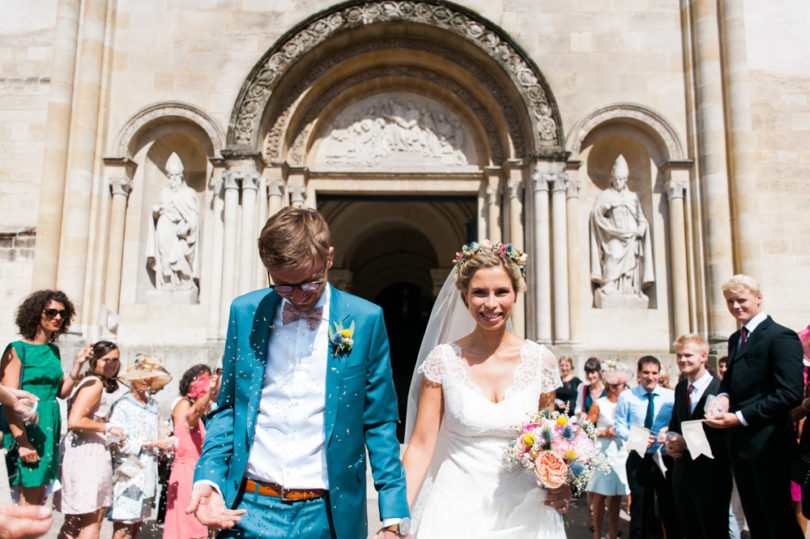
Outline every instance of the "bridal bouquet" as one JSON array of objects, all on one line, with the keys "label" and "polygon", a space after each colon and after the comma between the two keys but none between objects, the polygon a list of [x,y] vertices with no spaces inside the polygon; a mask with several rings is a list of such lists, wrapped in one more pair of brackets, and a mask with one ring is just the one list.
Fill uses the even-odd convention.
[{"label": "bridal bouquet", "polygon": [[521,466],[535,475],[539,487],[556,488],[568,483],[574,493],[583,492],[594,470],[598,469],[606,474],[610,471],[607,461],[596,446],[597,428],[587,420],[579,421],[558,411],[542,410],[531,415],[526,423],[518,427],[519,433],[516,438],[507,448],[505,458],[511,464]]}]

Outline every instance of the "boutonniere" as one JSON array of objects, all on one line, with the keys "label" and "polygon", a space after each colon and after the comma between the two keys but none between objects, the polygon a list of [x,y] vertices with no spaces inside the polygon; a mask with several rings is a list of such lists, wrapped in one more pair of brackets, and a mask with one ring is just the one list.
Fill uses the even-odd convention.
[{"label": "boutonniere", "polygon": [[342,321],[333,323],[334,327],[330,326],[328,331],[330,343],[333,350],[334,357],[337,357],[342,354],[347,354],[351,352],[353,345],[353,338],[355,326],[354,321],[352,321],[348,329],[344,329]]}]

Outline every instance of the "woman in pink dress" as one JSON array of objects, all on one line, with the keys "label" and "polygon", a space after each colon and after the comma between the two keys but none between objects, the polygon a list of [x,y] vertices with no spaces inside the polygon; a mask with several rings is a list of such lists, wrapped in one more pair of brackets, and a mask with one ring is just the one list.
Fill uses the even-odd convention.
[{"label": "woman in pink dress", "polygon": [[202,421],[203,415],[207,412],[216,389],[216,383],[212,380],[210,368],[201,364],[192,367],[185,372],[179,383],[181,398],[175,405],[173,411],[174,434],[178,440],[169,480],[167,496],[167,505],[164,528],[164,539],[208,538],[208,529],[193,516],[184,512],[190,501],[195,466],[199,457],[205,434],[205,427]]}]

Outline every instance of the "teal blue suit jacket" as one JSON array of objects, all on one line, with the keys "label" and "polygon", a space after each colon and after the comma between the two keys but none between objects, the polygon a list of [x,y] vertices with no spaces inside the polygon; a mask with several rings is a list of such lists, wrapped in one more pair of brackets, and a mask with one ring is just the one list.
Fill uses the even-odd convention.
[{"label": "teal blue suit jacket", "polygon": [[[388,340],[381,308],[367,301],[332,288],[328,323],[341,322],[346,329],[354,322],[353,346],[350,352],[335,356],[330,344],[327,360],[324,424],[331,519],[337,539],[354,539],[367,536],[366,493],[366,446],[368,451],[375,487],[378,491],[380,518],[393,518],[409,516],[404,472],[400,461],[396,427],[398,420],[397,400],[391,372]],[[281,297],[269,288],[238,297],[232,302],[223,360],[222,382],[216,410],[209,416],[205,440],[195,473],[195,481],[210,480],[219,486],[228,507],[234,507],[247,462],[255,428],[264,376],[268,343],[274,314]]]}]

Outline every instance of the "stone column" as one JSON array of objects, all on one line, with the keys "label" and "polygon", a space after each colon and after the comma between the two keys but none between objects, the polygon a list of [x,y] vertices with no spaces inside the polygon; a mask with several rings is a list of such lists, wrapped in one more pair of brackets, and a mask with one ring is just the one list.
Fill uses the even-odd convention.
[{"label": "stone column", "polygon": [[268,179],[267,188],[268,186],[268,218],[276,213],[283,207],[283,203],[285,192],[285,188],[286,186],[284,180],[279,178]]},{"label": "stone column", "polygon": [[255,273],[254,256],[257,252],[256,239],[258,235],[256,228],[256,201],[259,182],[259,173],[255,171],[246,171],[242,174],[241,181],[242,205],[242,216],[239,253],[239,285],[238,296],[253,290]]},{"label": "stone column", "polygon": [[569,319],[568,286],[567,220],[566,215],[566,193],[568,181],[568,175],[564,172],[557,172],[549,176],[552,184],[551,210],[552,218],[552,254],[553,288],[554,342],[569,341],[570,337]]},{"label": "stone column", "polygon": [[481,241],[488,238],[487,213],[487,181],[485,177],[482,179],[477,198],[477,206],[476,210],[477,224],[477,241]]},{"label": "stone column", "polygon": [[537,279],[533,295],[537,317],[537,326],[536,333],[538,341],[542,343],[548,343],[552,342],[551,311],[551,262],[549,208],[549,194],[548,181],[538,161],[531,178],[533,187],[534,202],[535,250],[533,257]]},{"label": "stone column", "polygon": [[[90,212],[96,153],[97,130],[99,125],[99,115],[107,15],[107,2],[103,0],[86,0],[83,4],[81,30],[80,56],[76,71],[76,93],[71,121],[66,184],[63,204],[62,227],[60,239],[57,286],[73,299],[78,308],[83,307],[88,254],[88,242],[90,230]],[[78,319],[86,325],[86,318],[83,313]]]},{"label": "stone column", "polygon": [[42,182],[39,188],[38,216],[36,229],[35,250],[32,283],[33,289],[50,289],[56,286],[63,204],[74,84],[74,74],[79,26],[80,0],[60,0],[57,4],[56,22],[54,30],[50,76],[50,91],[47,108],[47,119],[43,157]]},{"label": "stone column", "polygon": [[128,159],[122,159],[120,168],[116,167],[109,176],[109,186],[111,197],[111,206],[109,224],[109,241],[107,253],[107,263],[104,296],[104,304],[114,313],[119,312],[124,244],[124,236],[128,198],[132,190],[132,178],[135,168],[135,163]]},{"label": "stone column", "polygon": [[268,186],[266,178],[263,174],[258,180],[256,219],[254,219],[253,250],[252,263],[253,283],[250,289],[254,290],[266,287],[268,277],[265,269],[258,255],[258,248],[257,241],[262,229],[268,218],[269,204],[270,206]]},{"label": "stone column", "polygon": [[208,297],[210,302],[208,334],[209,339],[219,339],[222,310],[222,296],[224,260],[224,238],[225,234],[224,227],[224,188],[225,160],[220,158],[215,158],[210,160],[213,167],[212,173],[208,184],[208,203],[212,210],[210,219],[212,226],[207,230],[212,230],[211,237],[212,246],[209,252],[212,253],[211,273],[207,283]]},{"label": "stone column", "polygon": [[684,199],[688,183],[688,170],[674,170],[667,170],[669,177],[667,188],[669,207],[670,251],[672,281],[671,285],[673,322],[675,337],[690,332],[689,314],[690,310],[687,264],[688,254],[686,243],[686,234],[684,210]]},{"label": "stone column", "polygon": [[494,242],[501,241],[502,236],[500,199],[501,181],[502,170],[497,167],[486,167],[485,172],[487,177],[486,182],[487,218],[487,238]]},{"label": "stone column", "polygon": [[728,184],[725,127],[720,43],[717,15],[718,11],[717,0],[694,0],[692,4],[691,23],[694,39],[696,136],[697,142],[700,183],[703,187],[705,225],[709,340],[711,344],[721,347],[735,328],[733,318],[728,314],[721,290],[722,285],[734,272],[732,253],[730,202]]},{"label": "stone column", "polygon": [[[510,164],[508,172],[509,176],[506,187],[507,191],[509,214],[509,242],[518,249],[523,249],[524,242],[523,231],[523,205],[522,201],[523,189],[522,171],[519,164]],[[526,332],[525,324],[526,308],[526,294],[521,292],[518,296],[519,301],[514,305],[511,318],[514,333],[524,338]]]},{"label": "stone column", "polygon": [[292,185],[287,188],[290,194],[290,203],[292,207],[299,208],[305,207],[306,203],[306,187],[302,185]]},{"label": "stone column", "polygon": [[720,29],[723,46],[723,66],[729,163],[733,200],[733,222],[735,226],[736,271],[748,274],[761,280],[763,258],[759,245],[760,232],[754,155],[755,151],[752,122],[751,103],[748,79],[748,66],[744,20],[744,0],[725,0],[719,3],[721,20]]},{"label": "stone column", "polygon": [[223,174],[224,202],[223,217],[224,228],[223,249],[223,263],[220,308],[220,338],[225,336],[230,304],[235,296],[235,287],[238,244],[238,219],[239,185],[242,171],[226,170]]},{"label": "stone column", "polygon": [[566,194],[567,241],[568,263],[568,287],[569,309],[569,339],[578,343],[581,339],[580,331],[582,302],[580,290],[581,279],[580,266],[582,259],[579,236],[579,197],[581,182],[573,180],[568,182]]}]

